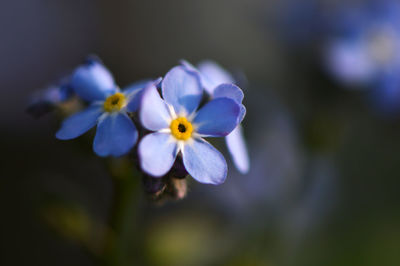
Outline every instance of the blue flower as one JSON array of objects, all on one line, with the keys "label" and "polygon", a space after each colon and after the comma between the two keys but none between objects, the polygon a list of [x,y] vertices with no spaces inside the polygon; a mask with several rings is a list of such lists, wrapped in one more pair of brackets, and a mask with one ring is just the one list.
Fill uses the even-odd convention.
[{"label": "blue flower", "polygon": [[139,99],[142,93],[142,89],[148,81],[139,82],[130,86],[122,92],[115,83],[114,78],[105,66],[95,60],[90,60],[84,65],[78,68],[72,75],[70,83],[76,94],[90,104],[86,109],[64,120],[60,129],[56,134],[56,137],[61,140],[66,140],[73,139],[83,134],[92,128],[97,124],[97,129],[93,145],[93,149],[96,154],[100,156],[120,156],[128,153],[135,144],[138,137],[138,132],[128,113],[136,111],[139,106]]},{"label": "blue flower", "polygon": [[234,164],[239,171],[244,174],[248,172],[250,165],[248,153],[242,130],[241,123],[247,110],[242,103],[243,99],[243,93],[240,88],[233,84],[234,80],[233,76],[213,61],[204,61],[199,64],[197,68],[196,68],[188,62],[183,60],[181,63],[187,70],[198,74],[199,75],[202,86],[213,99],[224,97],[231,98],[239,104],[241,109],[240,115],[238,118],[238,125],[225,139],[228,149],[233,160]]},{"label": "blue flower", "polygon": [[400,3],[391,1],[371,1],[360,6],[344,7],[333,14],[332,19],[338,22],[332,26],[332,32],[329,37],[329,42],[326,49],[326,58],[328,67],[337,78],[342,81],[352,83],[360,83],[367,84],[388,73],[395,71],[400,70],[400,56],[398,52],[400,45]]},{"label": "blue flower", "polygon": [[398,52],[400,48],[400,4],[398,1],[384,0],[374,0],[360,5],[346,6],[338,9],[331,18],[336,24],[332,22],[332,31],[329,36],[325,51],[325,61],[329,72],[340,82],[347,84],[360,86],[362,88],[369,88],[368,94],[371,100],[371,104],[376,107],[380,111],[386,114],[400,112],[400,85],[398,76],[400,75],[400,55]]},{"label": "blue flower", "polygon": [[195,73],[188,71],[183,66],[178,66],[171,69],[166,75],[161,84],[162,98],[154,85],[147,87],[143,93],[140,111],[140,119],[144,127],[155,132],[147,135],[139,142],[138,151],[142,170],[155,177],[161,177],[170,171],[179,153],[187,171],[193,178],[202,183],[213,184],[220,184],[225,181],[227,173],[227,166],[223,155],[207,142],[202,137],[222,137],[228,135],[237,125],[242,110],[236,101],[230,98],[220,97],[212,100],[204,105],[197,113],[196,111],[204,94],[198,77]]},{"label": "blue flower", "polygon": [[72,87],[70,85],[70,77],[68,76],[62,79],[57,83],[45,89],[39,91],[34,94],[28,107],[26,111],[35,117],[40,117],[52,111],[56,107],[60,104],[67,101],[74,95]]}]

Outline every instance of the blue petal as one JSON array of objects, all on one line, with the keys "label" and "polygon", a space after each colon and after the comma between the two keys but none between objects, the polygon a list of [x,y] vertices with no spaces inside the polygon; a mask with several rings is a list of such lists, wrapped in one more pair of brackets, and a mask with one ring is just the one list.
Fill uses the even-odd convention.
[{"label": "blue petal", "polygon": [[180,62],[182,66],[183,67],[184,67],[186,71],[193,73],[198,76],[203,89],[204,88],[209,87],[209,80],[204,76],[203,75],[196,67],[187,61],[185,60],[181,60]]},{"label": "blue petal", "polygon": [[221,84],[224,83],[234,83],[234,78],[224,69],[216,63],[212,61],[203,61],[198,65],[198,69],[201,74],[202,74],[202,84],[207,91],[211,94],[213,94],[216,87]]},{"label": "blue petal", "polygon": [[158,92],[156,87],[153,85],[151,85],[145,89],[142,96],[141,102],[140,115],[140,119],[144,127],[148,129],[153,131],[157,131],[161,129],[168,128],[170,123],[171,117],[169,110],[166,104],[161,98]]},{"label": "blue petal", "polygon": [[195,72],[199,72],[196,67],[192,64],[185,60],[180,60],[181,65],[187,70],[190,71]]},{"label": "blue petal", "polygon": [[71,116],[65,120],[63,122],[61,127],[56,134],[56,138],[63,140],[73,139],[83,134],[96,125],[98,117],[103,113],[103,107],[97,104],[89,107],[85,110]]},{"label": "blue petal", "polygon": [[228,135],[239,123],[240,107],[234,100],[226,98],[218,98],[209,102],[203,107],[199,111],[193,121],[196,127],[197,127],[196,132],[203,135],[208,136],[215,137],[219,137]]},{"label": "blue petal", "polygon": [[144,90],[147,87],[152,83],[156,86],[161,80],[161,78],[160,78],[156,80],[144,80],[136,82],[127,87],[123,92],[127,98],[128,103],[127,106],[127,111],[130,112],[135,112],[140,106],[141,101]]},{"label": "blue petal", "polygon": [[240,105],[240,112],[238,118],[238,124],[240,124],[243,120],[246,114],[246,109],[244,105]]},{"label": "blue petal", "polygon": [[213,94],[213,98],[217,98],[224,97],[229,98],[234,100],[239,104],[241,104],[243,100],[244,96],[243,91],[237,86],[233,84],[228,84],[224,83],[226,84],[222,84],[216,87],[214,92]]},{"label": "blue petal", "polygon": [[123,90],[124,94],[128,96],[132,93],[136,92],[138,90],[145,88],[153,80],[146,79],[148,80],[142,80],[135,82],[131,84],[125,88]]},{"label": "blue petal", "polygon": [[138,137],[138,133],[136,128],[132,121],[126,113],[116,112],[117,113],[106,114],[104,118],[100,119],[98,125],[96,134],[93,145],[93,149],[96,154],[103,157],[111,155],[112,156],[120,156],[125,154],[129,152],[136,142]]},{"label": "blue petal", "polygon": [[142,98],[144,91],[144,89],[138,89],[136,90],[128,96],[127,95],[128,100],[127,109],[128,112],[134,112],[138,110],[140,106]]},{"label": "blue petal", "polygon": [[233,84],[220,84],[215,90],[213,96],[215,98],[225,97],[228,98],[235,100],[240,106],[240,114],[238,119],[240,124],[242,121],[246,113],[246,109],[244,105],[241,104],[243,100],[244,96],[243,91],[237,86]]},{"label": "blue petal", "polygon": [[190,114],[196,110],[201,100],[203,91],[200,83],[199,78],[194,72],[188,71],[182,66],[178,66],[171,69],[166,75],[161,85],[162,89],[162,94],[166,102],[174,107],[175,110],[178,114],[183,113]]},{"label": "blue petal", "polygon": [[138,152],[140,159],[141,166],[142,170],[149,174],[153,176],[159,177],[165,175],[171,168],[175,160],[177,153],[177,145],[170,134],[164,133],[154,133],[148,135],[143,138],[139,144]]},{"label": "blue petal", "polygon": [[116,85],[112,76],[108,69],[98,62],[94,61],[89,63],[78,68],[74,73],[71,79],[71,85],[77,94],[85,100],[89,102],[99,100],[104,100],[107,95],[115,93],[116,89]]},{"label": "blue petal", "polygon": [[186,169],[189,174],[195,179],[199,182],[207,184],[212,184],[217,185],[222,183],[225,181],[227,174],[227,165],[225,160],[222,154],[218,151],[211,145],[203,139],[194,139],[192,143],[185,144],[183,152],[183,162]]},{"label": "blue petal", "polygon": [[374,71],[374,64],[371,60],[365,47],[360,41],[350,42],[345,42],[337,41],[330,46],[326,52],[326,62],[328,70],[336,77],[339,81],[351,84],[358,84],[362,83],[367,82],[373,77]]},{"label": "blue petal", "polygon": [[232,158],[234,163],[236,167],[242,174],[246,174],[249,170],[249,164],[250,166],[248,153],[245,141],[243,137],[242,130],[241,126],[240,125],[237,127],[225,138],[227,146]]}]

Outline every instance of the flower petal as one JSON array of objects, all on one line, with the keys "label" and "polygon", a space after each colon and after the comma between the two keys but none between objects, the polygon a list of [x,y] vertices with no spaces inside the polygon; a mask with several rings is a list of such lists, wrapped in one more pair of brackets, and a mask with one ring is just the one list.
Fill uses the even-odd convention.
[{"label": "flower petal", "polygon": [[197,68],[192,64],[186,60],[182,59],[183,60],[180,60],[181,65],[187,70],[189,71],[196,72],[196,73],[199,72]]},{"label": "flower petal", "polygon": [[157,131],[161,129],[168,128],[171,117],[168,107],[165,102],[161,98],[158,92],[156,87],[152,84],[144,90],[142,97],[140,111],[140,119],[144,127],[148,129],[153,131]]},{"label": "flower petal", "polygon": [[364,49],[363,44],[358,42],[344,42],[338,41],[326,49],[326,62],[328,70],[332,72],[333,75],[342,82],[353,84],[361,84],[368,81],[373,78],[374,70],[374,66],[373,62],[368,55],[367,50],[368,49]]},{"label": "flower petal", "polygon": [[134,112],[138,110],[140,106],[142,98],[144,91],[144,89],[137,89],[128,96],[128,103],[126,107],[126,110],[129,112]]},{"label": "flower petal", "polygon": [[198,69],[201,74],[202,74],[202,84],[207,91],[211,94],[213,94],[216,87],[221,84],[224,83],[234,83],[234,79],[231,75],[230,73],[229,73],[219,65],[216,63],[212,61],[203,61],[198,65]]},{"label": "flower petal", "polygon": [[229,84],[225,83],[226,84],[222,84],[216,87],[214,93],[213,92],[213,97],[216,98],[224,97],[229,98],[234,100],[239,104],[241,104],[243,100],[244,96],[244,95],[241,89],[237,86],[233,84]]},{"label": "flower petal", "polygon": [[218,98],[209,102],[203,107],[199,111],[194,118],[193,122],[197,128],[196,132],[202,135],[213,137],[219,137],[228,135],[239,123],[240,107],[234,100],[226,98]]},{"label": "flower petal", "polygon": [[222,154],[218,151],[209,143],[202,139],[194,139],[192,143],[185,144],[183,152],[183,162],[186,169],[191,176],[199,182],[207,184],[212,184],[217,185],[222,183],[225,181],[227,174],[227,165],[225,160]]},{"label": "flower petal", "polygon": [[175,110],[178,114],[183,113],[190,114],[196,110],[201,100],[203,91],[201,85],[199,78],[194,72],[186,70],[186,68],[182,66],[178,66],[171,69],[166,75],[164,79],[161,84],[163,99],[169,104],[173,106]]},{"label": "flower petal", "polygon": [[138,153],[140,158],[141,168],[147,173],[153,176],[159,177],[165,175],[172,167],[176,157],[177,153],[177,145],[170,134],[164,133],[152,133],[144,137],[139,144]]},{"label": "flower petal", "polygon": [[74,89],[76,93],[86,101],[92,101],[101,100],[105,99],[107,95],[112,94],[116,91],[116,85],[112,76],[108,69],[103,65],[96,61],[91,61],[86,64],[80,67],[76,70],[72,76],[71,81],[71,85]]},{"label": "flower petal", "polygon": [[250,166],[248,153],[245,141],[242,132],[242,128],[240,125],[237,127],[225,138],[227,146],[232,158],[234,163],[236,167],[242,174],[246,174],[249,170],[249,164]]},{"label": "flower petal", "polygon": [[159,84],[162,79],[160,78],[156,80],[144,80],[136,82],[132,84],[122,91],[127,98],[128,104],[127,103],[127,108],[128,112],[135,112],[140,106],[141,101],[144,90],[147,87],[152,83],[156,86],[158,84]]},{"label": "flower petal", "polygon": [[136,142],[138,137],[138,133],[136,128],[132,121],[126,113],[116,112],[117,113],[106,114],[104,118],[99,121],[96,134],[93,145],[93,149],[96,154],[103,157],[111,155],[112,156],[120,156],[125,154],[129,152]]},{"label": "flower petal", "polygon": [[124,87],[123,91],[126,96],[128,96],[132,93],[136,92],[137,90],[145,88],[152,80],[141,80],[136,82],[135,82],[131,84],[125,88]]},{"label": "flower petal", "polygon": [[244,105],[240,105],[240,111],[238,119],[239,122],[237,123],[240,124],[242,122],[246,114],[246,109]]},{"label": "flower petal", "polygon": [[73,139],[83,134],[96,125],[98,119],[103,112],[103,109],[101,105],[96,104],[89,107],[83,111],[73,115],[64,120],[61,127],[56,134],[56,139],[64,140]]}]

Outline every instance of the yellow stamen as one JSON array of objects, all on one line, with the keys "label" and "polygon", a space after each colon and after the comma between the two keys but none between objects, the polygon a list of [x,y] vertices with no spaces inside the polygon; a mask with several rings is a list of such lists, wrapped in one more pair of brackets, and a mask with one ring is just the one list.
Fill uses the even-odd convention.
[{"label": "yellow stamen", "polygon": [[170,125],[171,132],[174,137],[179,140],[188,140],[191,136],[193,131],[193,127],[191,123],[184,117],[180,117],[178,118],[173,120]]},{"label": "yellow stamen", "polygon": [[126,99],[124,95],[124,94],[118,92],[113,95],[109,96],[105,101],[104,103],[104,107],[105,111],[109,112],[118,111],[123,108],[126,104]]}]

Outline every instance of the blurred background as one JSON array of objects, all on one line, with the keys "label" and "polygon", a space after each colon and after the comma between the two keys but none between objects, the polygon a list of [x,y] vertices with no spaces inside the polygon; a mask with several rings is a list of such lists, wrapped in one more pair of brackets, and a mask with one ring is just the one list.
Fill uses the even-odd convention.
[{"label": "blurred background", "polygon": [[[0,119],[1,170],[0,189],[0,265],[246,265],[400,265],[400,197],[398,191],[400,183],[400,70],[400,10],[397,1],[238,0],[166,1],[120,0],[111,1],[97,0],[1,0],[0,5],[0,81],[2,93]],[[57,141],[54,136],[60,121],[54,113],[37,120],[25,113],[32,93],[49,85],[81,63],[87,54],[98,54],[122,87],[141,79],[162,76],[182,58],[194,63],[210,58],[248,81],[243,86],[248,113],[243,123],[251,160],[251,171],[246,175],[239,174],[230,162],[226,184],[215,187],[189,181],[189,191],[185,200],[156,204],[147,200],[140,177],[124,173],[134,171],[127,161],[100,159],[91,150],[91,136],[67,142]],[[101,246],[105,237],[113,244],[113,259],[107,259]],[[116,193],[123,194],[119,199],[121,210],[113,210]],[[216,141],[218,148],[227,154],[223,144]]]}]

